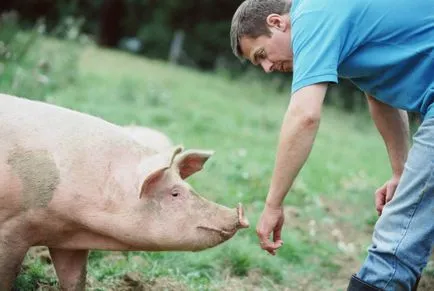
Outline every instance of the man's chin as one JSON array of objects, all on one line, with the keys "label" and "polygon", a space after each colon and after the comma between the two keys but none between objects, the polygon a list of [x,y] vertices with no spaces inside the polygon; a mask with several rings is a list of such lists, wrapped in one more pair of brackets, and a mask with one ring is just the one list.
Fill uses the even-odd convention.
[{"label": "man's chin", "polygon": [[278,72],[285,73],[291,73],[293,72],[293,68],[291,67],[287,68],[284,68],[277,70]]},{"label": "man's chin", "polygon": [[281,64],[281,66],[276,70],[283,73],[292,73],[293,71],[293,69],[292,62],[290,63],[285,63]]}]

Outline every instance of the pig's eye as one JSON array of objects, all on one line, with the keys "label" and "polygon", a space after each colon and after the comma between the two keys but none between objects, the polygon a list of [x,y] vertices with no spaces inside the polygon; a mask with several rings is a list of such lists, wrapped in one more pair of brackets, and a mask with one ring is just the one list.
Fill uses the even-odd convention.
[{"label": "pig's eye", "polygon": [[180,195],[180,194],[179,190],[172,190],[171,196],[172,195],[174,197],[176,197]]}]

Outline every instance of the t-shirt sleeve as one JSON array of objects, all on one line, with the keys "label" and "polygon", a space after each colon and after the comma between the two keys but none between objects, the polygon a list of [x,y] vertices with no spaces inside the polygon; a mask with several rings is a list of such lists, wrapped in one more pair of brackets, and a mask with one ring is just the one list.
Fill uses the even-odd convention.
[{"label": "t-shirt sleeve", "polygon": [[292,23],[292,42],[294,57],[293,64],[294,68],[293,72],[292,93],[304,87],[314,84],[324,82],[329,82],[338,83],[338,72],[337,72],[343,41],[342,41],[345,36],[344,22],[337,14],[321,11],[310,11],[300,14]]}]

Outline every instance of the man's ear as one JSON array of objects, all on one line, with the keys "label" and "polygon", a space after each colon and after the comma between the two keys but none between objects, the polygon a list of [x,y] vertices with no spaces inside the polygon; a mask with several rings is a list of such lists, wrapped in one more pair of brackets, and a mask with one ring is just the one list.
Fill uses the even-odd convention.
[{"label": "man's ear", "polygon": [[286,18],[285,19],[285,15],[281,15],[273,13],[267,16],[266,21],[267,25],[271,28],[274,28],[282,31],[286,31],[288,27],[289,24]]}]

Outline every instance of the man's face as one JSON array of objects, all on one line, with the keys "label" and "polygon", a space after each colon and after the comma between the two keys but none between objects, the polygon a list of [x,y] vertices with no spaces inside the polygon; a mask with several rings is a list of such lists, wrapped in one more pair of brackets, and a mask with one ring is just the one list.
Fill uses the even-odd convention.
[{"label": "man's face", "polygon": [[244,57],[249,60],[255,65],[261,65],[265,72],[269,73],[274,71],[285,72],[292,72],[293,66],[293,56],[291,42],[290,25],[288,15],[282,15],[272,14],[267,19],[267,23],[271,32],[271,36],[263,35],[256,38],[242,37],[240,41],[240,46]]}]

